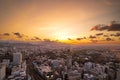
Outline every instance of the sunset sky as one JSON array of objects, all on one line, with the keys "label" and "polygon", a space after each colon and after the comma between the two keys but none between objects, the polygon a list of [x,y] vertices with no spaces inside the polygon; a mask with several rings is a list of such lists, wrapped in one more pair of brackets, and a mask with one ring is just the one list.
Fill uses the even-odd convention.
[{"label": "sunset sky", "polygon": [[56,41],[70,43],[78,43],[76,44],[83,43],[120,43],[120,0],[0,0],[0,40],[11,40],[30,41]]}]

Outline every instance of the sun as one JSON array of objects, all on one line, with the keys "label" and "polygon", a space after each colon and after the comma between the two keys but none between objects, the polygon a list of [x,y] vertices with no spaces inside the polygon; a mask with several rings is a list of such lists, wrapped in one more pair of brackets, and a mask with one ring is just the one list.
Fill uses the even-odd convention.
[{"label": "sun", "polygon": [[[75,38],[76,35],[73,33],[73,28],[70,28],[68,24],[58,23],[57,22],[52,24],[51,22],[51,24],[46,27],[48,28],[45,28],[45,31],[47,31],[51,33],[47,35],[50,36],[51,39],[55,40],[59,40],[60,42],[64,42],[68,41],[68,38],[73,38],[71,39]],[[49,29],[49,30],[48,31],[48,29]]]},{"label": "sun", "polygon": [[58,31],[60,32],[55,32],[54,35],[55,39],[56,39],[62,42],[66,42],[68,39],[69,38],[74,38],[74,36],[71,36],[69,32],[65,31]]},{"label": "sun", "polygon": [[55,34],[54,32],[54,37],[58,39],[59,40],[66,40],[68,36],[67,34],[69,33],[66,32],[56,32]]}]

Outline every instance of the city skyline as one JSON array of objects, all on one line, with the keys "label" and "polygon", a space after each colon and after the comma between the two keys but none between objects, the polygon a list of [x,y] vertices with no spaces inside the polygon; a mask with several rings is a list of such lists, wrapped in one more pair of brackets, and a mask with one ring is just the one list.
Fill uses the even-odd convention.
[{"label": "city skyline", "polygon": [[86,44],[90,43],[107,44],[105,43],[119,44],[120,42],[120,14],[119,16],[120,10],[120,1],[118,0],[68,0],[22,0],[18,1],[12,0],[0,0],[0,40],[7,40],[28,41],[47,41],[62,42],[76,44]]}]

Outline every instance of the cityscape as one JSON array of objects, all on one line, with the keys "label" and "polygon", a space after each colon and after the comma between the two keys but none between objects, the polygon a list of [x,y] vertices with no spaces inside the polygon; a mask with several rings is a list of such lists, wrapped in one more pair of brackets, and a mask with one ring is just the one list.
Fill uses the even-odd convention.
[{"label": "cityscape", "polygon": [[120,0],[0,0],[0,80],[120,80],[120,14]]},{"label": "cityscape", "polygon": [[119,80],[120,78],[120,45],[112,45],[112,47],[108,45],[108,46],[103,45],[85,46],[77,46],[62,44],[49,43],[40,45],[41,44],[23,43],[9,43],[5,42],[7,43],[1,43],[0,46],[0,71],[0,79],[2,80],[6,79],[4,80]]}]

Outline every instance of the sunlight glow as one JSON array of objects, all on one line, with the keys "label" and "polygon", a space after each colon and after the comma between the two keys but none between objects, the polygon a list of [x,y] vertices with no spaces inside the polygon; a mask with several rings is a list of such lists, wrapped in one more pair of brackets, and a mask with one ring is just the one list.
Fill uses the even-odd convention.
[{"label": "sunlight glow", "polygon": [[61,41],[65,41],[69,38],[74,38],[76,36],[71,36],[69,32],[65,31],[58,31],[53,34],[55,38]]}]

